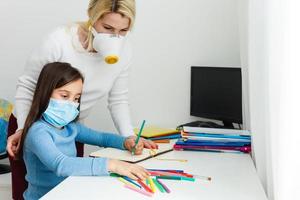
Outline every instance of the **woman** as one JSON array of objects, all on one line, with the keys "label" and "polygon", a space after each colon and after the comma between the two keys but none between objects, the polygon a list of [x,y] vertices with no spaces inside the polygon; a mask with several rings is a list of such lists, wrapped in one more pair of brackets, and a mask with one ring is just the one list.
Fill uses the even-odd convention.
[{"label": "woman", "polygon": [[[128,71],[131,59],[130,43],[126,40],[128,32],[133,28],[135,16],[135,0],[90,0],[88,10],[89,21],[58,28],[47,36],[41,46],[33,52],[26,64],[25,70],[22,76],[18,80],[15,103],[16,108],[14,113],[17,119],[17,123],[18,127],[16,133],[8,138],[7,150],[11,157],[14,157],[18,149],[19,142],[22,134],[22,129],[30,107],[33,94],[40,71],[45,64],[52,62],[65,62],[69,63],[80,71],[84,75],[85,79],[81,101],[80,121],[86,118],[91,110],[98,100],[108,94],[108,107],[115,125],[119,133],[124,136],[128,136],[133,134],[130,118],[128,102]],[[25,171],[23,162],[10,159],[12,170],[12,186],[15,188],[14,184],[26,181],[19,178],[24,177]],[[23,194],[25,188],[20,188],[13,190],[13,196],[16,199]],[[142,140],[145,148],[157,148],[154,142]],[[10,129],[9,133],[15,133],[14,129]],[[78,154],[83,155],[82,149]]]}]

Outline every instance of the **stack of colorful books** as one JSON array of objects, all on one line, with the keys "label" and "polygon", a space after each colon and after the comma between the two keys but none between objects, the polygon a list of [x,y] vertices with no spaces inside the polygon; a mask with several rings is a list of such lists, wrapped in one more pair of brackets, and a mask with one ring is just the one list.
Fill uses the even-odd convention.
[{"label": "stack of colorful books", "polygon": [[[148,139],[159,142],[160,141],[167,141],[171,139],[176,139],[181,138],[181,134],[179,130],[167,128],[163,128],[156,126],[146,126],[143,130],[141,136],[147,139]],[[134,129],[135,134],[139,133],[138,132],[138,129]]]},{"label": "stack of colorful books", "polygon": [[247,153],[251,153],[251,137],[248,131],[244,130],[230,129],[210,128],[189,127],[183,127],[181,134],[182,138],[178,139],[174,146],[174,150],[184,150],[201,151],[216,152]]}]

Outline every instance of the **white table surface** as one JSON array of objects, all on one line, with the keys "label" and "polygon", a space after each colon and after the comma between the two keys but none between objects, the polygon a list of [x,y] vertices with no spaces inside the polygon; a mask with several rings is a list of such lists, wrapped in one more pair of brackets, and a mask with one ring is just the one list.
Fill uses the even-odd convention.
[{"label": "white table surface", "polygon": [[66,179],[42,198],[43,200],[78,199],[98,200],[103,199],[116,199],[120,200],[129,199],[133,200],[137,199],[141,200],[146,199],[166,199],[175,200],[179,199],[196,200],[202,199],[207,200],[267,200],[265,193],[256,173],[253,162],[249,154],[219,153],[198,152],[188,151],[174,151],[158,156],[160,158],[173,158],[188,159],[188,162],[184,163],[176,161],[163,161],[152,158],[138,164],[147,168],[168,169],[182,169],[187,173],[213,177],[211,181],[198,179],[194,182],[186,181],[169,180],[161,179],[162,182],[166,184],[172,193],[161,193],[158,189],[152,197],[148,197],[123,187],[123,183],[113,177],[93,177],[89,176],[83,177],[77,177],[71,176]]}]

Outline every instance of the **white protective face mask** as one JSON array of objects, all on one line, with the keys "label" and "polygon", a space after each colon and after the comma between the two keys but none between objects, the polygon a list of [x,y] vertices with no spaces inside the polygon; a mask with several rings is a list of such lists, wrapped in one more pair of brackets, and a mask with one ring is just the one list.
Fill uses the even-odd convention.
[{"label": "white protective face mask", "polygon": [[93,44],[93,48],[102,56],[107,64],[114,64],[118,62],[120,58],[120,54],[122,49],[125,42],[126,36],[123,36],[115,34],[101,33],[97,33],[97,32],[92,26],[91,30],[94,37]]}]

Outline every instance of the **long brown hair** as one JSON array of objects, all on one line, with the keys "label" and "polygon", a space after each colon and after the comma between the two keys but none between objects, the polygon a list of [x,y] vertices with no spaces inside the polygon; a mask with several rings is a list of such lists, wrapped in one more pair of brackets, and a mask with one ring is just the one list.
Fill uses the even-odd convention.
[{"label": "long brown hair", "polygon": [[[40,119],[42,115],[46,110],[48,106],[51,96],[54,90],[63,86],[69,83],[80,79],[84,81],[82,74],[68,63],[56,62],[52,62],[54,63],[49,63],[44,66],[40,73],[36,86],[30,110],[26,119],[24,126],[21,140],[20,145],[20,150],[18,153],[18,158],[22,158],[24,141],[28,132],[29,128],[33,125],[33,123]],[[79,119],[77,117],[75,120]]]}]

